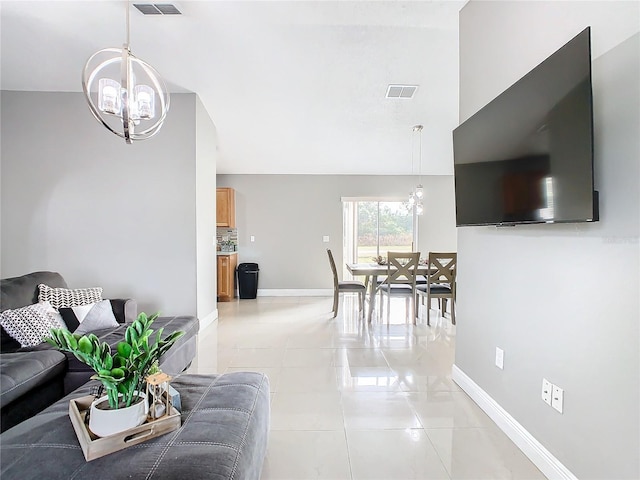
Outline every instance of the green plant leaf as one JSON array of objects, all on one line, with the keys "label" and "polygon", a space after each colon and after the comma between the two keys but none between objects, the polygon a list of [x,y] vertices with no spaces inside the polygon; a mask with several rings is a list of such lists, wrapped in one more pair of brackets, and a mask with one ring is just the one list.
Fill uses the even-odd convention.
[{"label": "green plant leaf", "polygon": [[105,369],[107,369],[111,370],[113,367],[113,360],[111,356],[112,355],[107,355],[103,360],[103,364]]},{"label": "green plant leaf", "polygon": [[78,349],[83,353],[87,354],[91,354],[93,351],[93,344],[89,338],[85,336],[82,336],[78,342]]},{"label": "green plant leaf", "polygon": [[69,348],[73,350],[77,348],[78,347],[78,343],[74,336],[67,330],[62,329],[61,332],[66,343]]},{"label": "green plant leaf", "polygon": [[119,355],[124,358],[128,358],[131,354],[132,348],[130,344],[126,342],[119,342],[117,345],[117,349],[118,355]]}]

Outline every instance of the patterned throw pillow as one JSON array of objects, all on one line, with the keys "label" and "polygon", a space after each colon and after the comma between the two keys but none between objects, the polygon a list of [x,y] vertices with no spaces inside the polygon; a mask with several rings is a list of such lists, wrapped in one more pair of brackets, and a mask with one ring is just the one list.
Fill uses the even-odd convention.
[{"label": "patterned throw pillow", "polygon": [[103,289],[99,287],[80,289],[52,288],[44,284],[40,284],[38,298],[40,302],[47,301],[55,308],[66,308],[80,306],[94,303],[102,301],[102,293]]},{"label": "patterned throw pillow", "polygon": [[0,323],[7,333],[24,347],[37,345],[43,342],[44,338],[48,336],[50,328],[66,328],[66,325],[62,322],[60,318],[51,313],[53,309],[48,302],[43,302],[16,309],[3,311],[0,315]]}]

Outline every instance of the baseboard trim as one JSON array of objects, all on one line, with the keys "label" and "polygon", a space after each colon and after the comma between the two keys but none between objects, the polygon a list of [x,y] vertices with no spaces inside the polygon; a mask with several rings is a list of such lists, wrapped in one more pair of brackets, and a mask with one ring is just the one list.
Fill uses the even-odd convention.
[{"label": "baseboard trim", "polygon": [[265,296],[269,297],[278,296],[290,296],[313,297],[333,297],[333,289],[258,289],[257,296],[261,297]]},{"label": "baseboard trim", "polygon": [[216,307],[210,314],[209,314],[200,320],[200,325],[199,332],[203,331],[210,326],[217,322],[218,318],[218,311]]},{"label": "baseboard trim", "polygon": [[453,364],[452,373],[452,378],[478,405],[539,469],[549,480],[577,480],[576,476],[569,470],[503,408],[458,367]]}]

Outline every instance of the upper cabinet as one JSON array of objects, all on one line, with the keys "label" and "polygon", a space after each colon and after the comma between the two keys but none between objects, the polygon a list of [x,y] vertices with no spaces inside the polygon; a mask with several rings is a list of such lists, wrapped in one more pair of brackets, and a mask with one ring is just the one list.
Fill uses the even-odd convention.
[{"label": "upper cabinet", "polygon": [[234,228],[236,227],[235,216],[235,192],[232,188],[224,187],[217,188],[216,201],[216,223],[217,227],[225,227]]}]

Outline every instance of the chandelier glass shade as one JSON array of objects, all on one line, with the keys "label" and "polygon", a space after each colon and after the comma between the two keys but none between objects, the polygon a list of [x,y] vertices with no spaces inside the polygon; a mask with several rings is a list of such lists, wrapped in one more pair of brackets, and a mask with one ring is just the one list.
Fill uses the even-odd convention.
[{"label": "chandelier glass shade", "polygon": [[82,83],[84,93],[93,116],[111,132],[125,139],[126,143],[150,138],[160,130],[169,109],[170,97],[163,79],[153,67],[132,54],[128,43],[129,31],[129,5],[127,1],[127,42],[120,48],[105,48],[93,54],[87,61],[83,70]]}]

